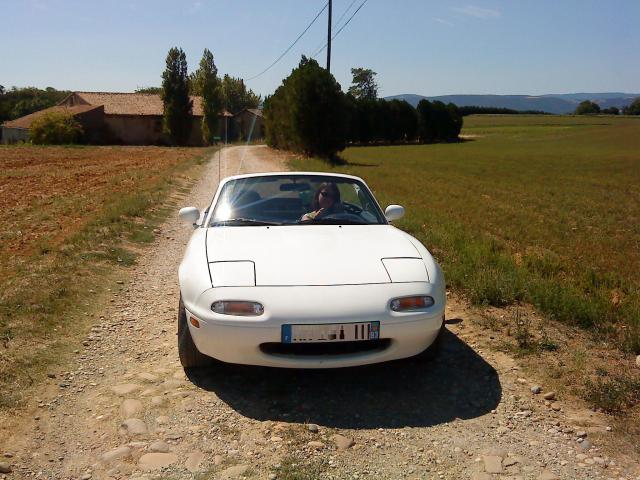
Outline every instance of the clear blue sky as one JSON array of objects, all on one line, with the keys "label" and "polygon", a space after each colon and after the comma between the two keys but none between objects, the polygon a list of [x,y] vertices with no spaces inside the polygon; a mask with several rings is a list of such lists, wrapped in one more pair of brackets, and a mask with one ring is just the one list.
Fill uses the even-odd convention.
[{"label": "clear blue sky", "polygon": [[[472,0],[450,1],[420,0],[369,0],[334,42],[332,71],[345,90],[350,82],[350,66],[363,66],[377,71],[382,95],[409,93],[432,95],[463,93],[534,94],[597,91],[640,92],[640,0],[542,0],[518,1]],[[159,85],[167,50],[175,45],[185,49],[191,70],[195,68],[206,46],[213,52],[220,72],[248,78],[267,67],[298,35],[322,7],[326,0],[197,0],[179,1],[152,0],[0,0],[2,60],[0,66],[0,85],[8,86],[51,86],[62,89],[98,91],[131,91],[140,86]],[[270,94],[297,63],[301,54],[309,54],[322,45],[326,33],[326,11],[293,49],[272,70],[247,84],[259,94]],[[334,0],[335,22],[352,0]],[[325,52],[317,58],[325,64]],[[356,0],[351,12],[362,2]]]}]

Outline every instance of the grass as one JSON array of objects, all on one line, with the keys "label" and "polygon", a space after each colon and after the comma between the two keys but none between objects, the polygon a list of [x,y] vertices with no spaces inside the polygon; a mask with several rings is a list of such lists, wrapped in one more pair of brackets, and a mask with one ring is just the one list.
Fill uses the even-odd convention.
[{"label": "grass", "polygon": [[366,180],[382,204],[399,203],[407,208],[407,216],[397,224],[421,240],[442,263],[449,285],[476,304],[502,307],[522,302],[531,304],[549,317],[617,340],[626,352],[640,353],[640,132],[640,118],[624,117],[526,116],[486,116],[466,116],[463,134],[468,140],[457,144],[416,145],[348,148],[343,155],[347,165],[333,167],[315,159],[294,159],[294,169],[336,171],[358,175]]},{"label": "grass", "polygon": [[50,368],[62,363],[94,320],[94,312],[114,282],[114,275],[122,275],[121,267],[133,265],[140,248],[154,239],[153,229],[169,214],[168,197],[178,187],[183,187],[212,152],[208,149],[168,149],[152,147],[80,147],[0,147],[0,189],[9,194],[1,198],[0,241],[0,408],[16,407],[25,397],[25,389],[40,382]]}]

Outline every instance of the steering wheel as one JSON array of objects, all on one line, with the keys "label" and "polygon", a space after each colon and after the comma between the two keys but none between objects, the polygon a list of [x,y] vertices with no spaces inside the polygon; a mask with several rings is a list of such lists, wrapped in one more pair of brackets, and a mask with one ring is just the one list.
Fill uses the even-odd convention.
[{"label": "steering wheel", "polygon": [[358,206],[348,202],[342,202],[342,205],[346,214],[359,215],[363,210],[362,208]]}]

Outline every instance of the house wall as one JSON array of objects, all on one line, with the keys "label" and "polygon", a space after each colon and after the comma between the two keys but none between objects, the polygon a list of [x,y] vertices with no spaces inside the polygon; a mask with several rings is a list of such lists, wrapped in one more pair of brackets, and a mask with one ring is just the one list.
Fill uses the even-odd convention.
[{"label": "house wall", "polygon": [[2,127],[2,144],[11,144],[21,142],[25,142],[29,140],[29,130],[27,129],[6,127]]},{"label": "house wall", "polygon": [[[104,141],[101,143],[108,143],[131,145],[170,145],[170,140],[162,131],[162,116],[140,115],[105,115],[104,120],[105,126]],[[201,117],[194,117],[188,145],[193,146],[202,146]]]}]

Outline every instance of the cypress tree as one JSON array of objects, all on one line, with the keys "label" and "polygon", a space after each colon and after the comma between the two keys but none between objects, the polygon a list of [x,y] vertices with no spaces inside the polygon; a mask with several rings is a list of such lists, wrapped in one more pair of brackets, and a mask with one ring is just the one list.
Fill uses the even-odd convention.
[{"label": "cypress tree", "polygon": [[187,71],[186,55],[182,49],[175,47],[169,50],[166,60],[166,68],[162,75],[162,97],[164,109],[163,124],[163,130],[170,138],[174,145],[185,145],[189,139],[192,123],[192,102],[189,96],[189,79]]},{"label": "cypress tree", "polygon": [[203,105],[202,133],[203,139],[206,144],[212,143],[214,135],[218,132],[219,116],[222,110],[223,101],[221,83],[217,74],[218,70],[214,62],[213,54],[207,49],[205,49],[197,71],[195,77],[197,84],[197,90],[201,93]]}]

